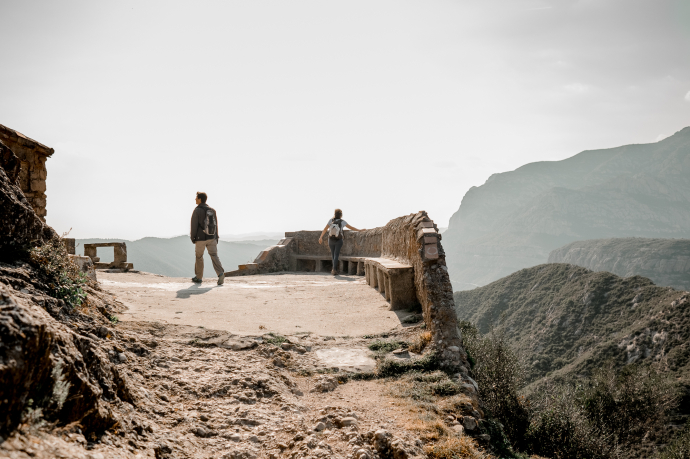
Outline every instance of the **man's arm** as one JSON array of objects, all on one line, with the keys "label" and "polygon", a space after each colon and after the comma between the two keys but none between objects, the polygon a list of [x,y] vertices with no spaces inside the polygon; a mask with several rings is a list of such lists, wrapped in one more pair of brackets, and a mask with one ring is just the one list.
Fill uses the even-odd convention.
[{"label": "man's arm", "polygon": [[197,242],[196,241],[196,234],[198,226],[198,218],[196,210],[196,208],[194,209],[191,219],[191,224],[190,237],[193,243]]},{"label": "man's arm", "polygon": [[358,229],[348,224],[345,225],[345,227],[355,231],[365,231],[365,229]]}]

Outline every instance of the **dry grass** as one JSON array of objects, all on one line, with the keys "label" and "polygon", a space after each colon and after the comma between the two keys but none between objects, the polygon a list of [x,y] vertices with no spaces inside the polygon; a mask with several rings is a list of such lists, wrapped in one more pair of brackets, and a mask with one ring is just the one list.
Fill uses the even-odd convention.
[{"label": "dry grass", "polygon": [[413,341],[409,348],[410,351],[419,354],[425,349],[427,345],[431,342],[432,336],[430,332],[426,331],[418,335]]},{"label": "dry grass", "polygon": [[478,449],[473,439],[466,436],[445,437],[440,441],[434,444],[425,447],[425,453],[432,459],[458,459],[462,458],[475,459],[488,459],[492,457]]},{"label": "dry grass", "polygon": [[492,457],[483,451],[470,436],[459,435],[445,424],[443,420],[448,413],[458,413],[470,411],[474,409],[470,398],[462,394],[447,397],[435,395],[433,389],[435,385],[447,378],[446,374],[439,372],[427,374],[410,374],[404,376],[393,384],[390,389],[392,395],[403,400],[409,405],[410,419],[404,424],[404,428],[415,433],[420,439],[426,443],[425,451],[429,458],[436,459],[488,459]]}]

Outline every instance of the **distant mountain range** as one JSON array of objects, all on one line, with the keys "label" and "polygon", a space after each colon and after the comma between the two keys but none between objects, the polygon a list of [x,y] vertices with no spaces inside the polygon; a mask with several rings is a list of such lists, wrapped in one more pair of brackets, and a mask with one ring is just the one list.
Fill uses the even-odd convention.
[{"label": "distant mountain range", "polygon": [[647,277],[659,286],[669,286],[684,290],[690,290],[690,239],[613,238],[582,241],[577,241],[550,252],[548,263],[569,263],[596,271],[607,271],[623,277],[638,275]]},{"label": "distant mountain range", "polygon": [[[128,262],[133,263],[134,269],[147,272],[173,277],[193,277],[195,257],[194,245],[190,240],[189,236],[180,236],[172,238],[162,238],[148,237],[134,241],[119,239],[76,239],[77,254],[83,254],[83,244],[87,243],[110,242],[126,242],[128,254]],[[250,240],[239,242],[228,242],[221,240],[218,246],[219,256],[226,272],[237,269],[238,265],[253,261],[260,252],[267,247],[277,243],[279,239],[268,239],[266,240]],[[98,255],[103,263],[113,261],[113,248],[98,248]],[[205,277],[216,277],[210,259],[206,252],[205,257]]]},{"label": "distant mountain range", "polygon": [[450,275],[455,290],[466,290],[481,286],[521,269],[546,262],[550,251],[574,241],[590,239],[621,237],[690,238],[690,126],[657,143],[625,146],[611,149],[587,151],[561,161],[531,163],[509,172],[492,175],[483,186],[471,188],[464,197],[459,209],[450,220],[449,228],[443,235]]}]

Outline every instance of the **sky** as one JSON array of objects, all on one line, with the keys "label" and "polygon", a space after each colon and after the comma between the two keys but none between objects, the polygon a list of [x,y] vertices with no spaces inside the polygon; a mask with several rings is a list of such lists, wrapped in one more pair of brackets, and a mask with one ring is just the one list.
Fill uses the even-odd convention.
[{"label": "sky", "polygon": [[338,206],[351,226],[364,229],[383,225],[397,216],[426,210],[439,226],[446,226],[469,187],[482,185],[491,174],[512,170],[528,162],[564,159],[585,150],[659,141],[690,124],[690,1],[653,0],[261,1],[0,1],[2,60],[0,64],[0,122],[56,150],[47,163],[47,222],[60,233],[70,231],[70,237],[135,239],[147,236],[169,237],[187,233],[196,191],[205,191],[218,214],[220,234],[321,229]]}]

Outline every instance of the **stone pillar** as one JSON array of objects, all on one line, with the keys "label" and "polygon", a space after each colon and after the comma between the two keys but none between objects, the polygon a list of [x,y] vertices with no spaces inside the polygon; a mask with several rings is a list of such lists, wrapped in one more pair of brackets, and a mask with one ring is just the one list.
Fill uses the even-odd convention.
[{"label": "stone pillar", "polygon": [[385,295],[386,288],[385,275],[382,270],[376,268],[376,272],[377,282],[379,289],[379,293]]},{"label": "stone pillar", "polygon": [[360,262],[357,262],[356,266],[357,272],[356,270],[356,275],[360,276],[365,275],[365,262],[363,261],[358,261]]},{"label": "stone pillar", "polygon": [[384,275],[385,295],[385,299],[388,301],[392,300],[391,299],[391,281],[389,275],[385,274]]},{"label": "stone pillar", "polygon": [[321,272],[323,268],[322,265],[322,260],[317,260],[319,259],[315,260],[315,272]]},{"label": "stone pillar", "polygon": [[120,244],[116,245],[113,247],[114,253],[114,263],[126,263],[127,261],[127,251],[125,242]]},{"label": "stone pillar", "polygon": [[88,256],[89,257],[95,262],[94,258],[97,258],[97,249],[96,247],[91,245],[92,244],[85,244],[84,247],[84,256]]},{"label": "stone pillar", "polygon": [[358,263],[355,261],[350,260],[348,264],[348,274],[353,275],[357,273],[357,269]]}]

